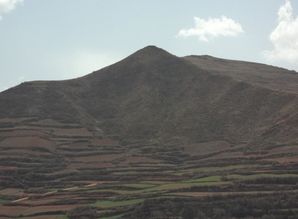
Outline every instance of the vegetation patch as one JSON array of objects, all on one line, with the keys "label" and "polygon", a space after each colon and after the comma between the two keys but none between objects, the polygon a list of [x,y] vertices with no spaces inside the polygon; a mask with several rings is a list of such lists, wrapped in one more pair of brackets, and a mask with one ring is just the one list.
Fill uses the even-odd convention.
[{"label": "vegetation patch", "polygon": [[209,177],[205,177],[197,179],[187,180],[182,181],[175,183],[168,183],[151,188],[143,190],[144,191],[167,191],[172,190],[185,189],[193,187],[204,186],[214,186],[228,184],[231,182],[225,181],[221,181],[221,177],[219,176],[211,176]]},{"label": "vegetation patch", "polygon": [[94,205],[95,207],[104,208],[111,208],[125,206],[129,206],[138,204],[143,202],[145,200],[143,199],[131,199],[129,200],[103,200],[97,201]]},{"label": "vegetation patch", "polygon": [[260,174],[244,175],[235,174],[229,175],[227,177],[228,180],[241,180],[239,181],[246,180],[254,180],[260,178],[289,178],[294,177],[292,178],[298,177],[298,174],[273,174],[268,173],[264,174]]},{"label": "vegetation patch", "polygon": [[5,198],[1,197],[0,198],[0,204],[4,204],[8,202],[10,201]]},{"label": "vegetation patch", "polygon": [[193,183],[201,183],[216,182],[220,182],[222,177],[220,176],[207,176],[209,177],[205,177],[196,179],[187,180],[184,182]]},{"label": "vegetation patch", "polygon": [[135,184],[131,183],[133,184],[124,184],[123,186],[136,189],[143,189],[150,188],[156,186],[153,184],[145,183],[141,183]]},{"label": "vegetation patch", "polygon": [[70,218],[66,215],[59,215],[61,216],[57,216],[56,219],[68,219]]},{"label": "vegetation patch", "polygon": [[117,215],[106,217],[100,217],[100,219],[118,219],[122,217],[124,215],[122,214],[118,215]]}]

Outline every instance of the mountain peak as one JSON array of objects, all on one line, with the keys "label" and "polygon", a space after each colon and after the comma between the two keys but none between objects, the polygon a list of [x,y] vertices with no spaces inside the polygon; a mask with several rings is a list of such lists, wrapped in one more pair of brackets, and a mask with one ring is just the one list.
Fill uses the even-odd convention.
[{"label": "mountain peak", "polygon": [[149,45],[137,51],[138,52],[156,52],[154,53],[159,52],[169,53],[163,49],[158,47],[154,45]]},{"label": "mountain peak", "polygon": [[150,60],[154,59],[158,59],[164,57],[176,57],[165,50],[153,45],[149,45],[137,51],[127,58],[143,59],[146,60],[150,59]]}]

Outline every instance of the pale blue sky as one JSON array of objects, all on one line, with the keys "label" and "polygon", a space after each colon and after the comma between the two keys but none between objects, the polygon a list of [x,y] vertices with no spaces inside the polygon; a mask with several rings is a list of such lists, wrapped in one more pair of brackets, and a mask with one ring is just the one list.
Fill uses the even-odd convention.
[{"label": "pale blue sky", "polygon": [[[271,32],[276,28],[278,18],[277,13],[280,7],[285,4],[285,0],[268,0],[264,1],[256,0],[245,1],[233,0],[152,0],[148,1],[132,0],[25,0],[8,13],[3,14],[0,23],[0,91],[24,81],[39,80],[65,79],[84,75],[121,59],[141,48],[153,44],[179,56],[208,54],[214,56],[231,59],[237,59],[269,63],[297,70],[297,64],[281,60],[268,60],[264,55],[264,50],[271,50],[273,46],[269,39]],[[204,19],[213,18],[219,18],[223,15],[240,23],[244,31],[236,37],[215,37],[206,42],[201,41],[196,37],[177,37],[179,30],[194,27],[194,17],[199,17]],[[298,13],[298,4],[296,0],[291,1],[295,17]]]}]

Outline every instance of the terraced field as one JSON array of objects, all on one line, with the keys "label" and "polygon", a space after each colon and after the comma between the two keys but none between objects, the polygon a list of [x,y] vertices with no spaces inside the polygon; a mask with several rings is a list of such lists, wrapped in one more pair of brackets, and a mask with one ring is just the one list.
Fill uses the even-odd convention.
[{"label": "terraced field", "polygon": [[[246,152],[243,146],[231,145],[223,150],[219,146],[217,150],[213,147],[210,152],[207,147],[204,151],[190,155],[185,149],[187,145],[176,145],[140,144],[122,145],[119,141],[107,137],[101,138],[95,130],[90,130],[81,127],[77,124],[61,123],[57,121],[40,121],[34,118],[20,118],[12,120],[6,119],[0,121],[0,147],[1,151],[0,170],[0,218],[63,218],[72,217],[72,211],[81,207],[90,208],[88,212],[95,210],[97,218],[111,218],[124,217],[133,211],[137,207],[151,200],[176,200],[191,199],[202,200],[212,197],[225,197],[285,194],[298,194],[298,161],[290,159],[297,156],[293,149],[298,149],[295,145],[286,145],[267,152],[256,151]],[[284,149],[291,147],[291,154],[285,154]]]}]

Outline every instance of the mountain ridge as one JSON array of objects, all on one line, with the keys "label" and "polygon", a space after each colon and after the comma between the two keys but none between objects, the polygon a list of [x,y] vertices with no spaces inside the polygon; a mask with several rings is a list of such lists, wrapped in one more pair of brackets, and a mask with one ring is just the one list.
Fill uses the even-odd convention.
[{"label": "mountain ridge", "polygon": [[[137,51],[125,58],[115,63],[93,72],[77,78],[61,80],[37,80],[24,82],[20,84],[20,85],[30,83],[28,84],[35,83],[41,84],[45,83],[64,82],[75,80],[82,78],[90,77],[90,76],[100,72],[100,71],[115,65],[126,61],[132,59],[136,60],[140,60],[147,59],[144,57],[149,57],[151,58],[158,59],[162,56],[166,57],[173,57],[186,60],[188,62],[193,64],[198,67],[202,70],[208,71],[207,67],[211,67],[207,63],[204,63],[204,60],[208,60],[215,61],[215,64],[222,62],[226,64],[230,62],[235,64],[239,63],[240,64],[253,65],[260,66],[266,68],[275,69],[278,74],[282,77],[288,74],[297,80],[298,80],[298,73],[293,70],[289,70],[281,67],[260,63],[253,62],[249,61],[237,60],[220,58],[208,55],[190,55],[182,57],[179,57],[172,54],[163,49],[153,45],[149,45]],[[221,75],[231,77],[231,75],[223,74]],[[261,75],[264,72],[256,72]],[[244,82],[250,83],[249,81],[241,80]],[[232,76],[233,79],[240,80],[236,78]],[[215,73],[209,70],[209,73]],[[207,66],[204,67],[204,64],[207,64]],[[272,73],[275,74],[274,70]],[[282,70],[278,72],[277,70]],[[6,91],[10,89],[9,87]],[[202,63],[195,62],[197,61]]]},{"label": "mountain ridge", "polygon": [[[248,81],[237,80],[238,74],[229,74],[230,66],[224,68],[228,62],[233,66],[228,60],[210,63],[210,56],[205,64],[206,57],[199,60],[199,65],[194,59],[180,58],[154,46],[148,46],[136,52],[124,59],[112,65],[79,78],[61,81],[28,82],[0,95],[0,104],[5,98],[10,105],[5,112],[5,107],[1,107],[0,115],[12,115],[16,108],[25,116],[37,116],[73,121],[80,121],[92,129],[103,129],[97,125],[98,121],[104,124],[106,132],[112,135],[116,134],[126,138],[146,138],[160,139],[169,138],[174,133],[182,139],[186,138],[192,141],[204,141],[215,138],[227,138],[231,141],[236,137],[238,141],[242,139],[257,138],[255,134],[262,135],[260,130],[270,128],[270,121],[274,123],[279,121],[279,113],[281,118],[285,116],[283,111],[291,110],[290,114],[298,103],[296,94],[274,89],[264,90],[269,88],[253,81]],[[249,122],[245,128],[236,120],[244,118],[257,122],[253,123]],[[232,71],[237,73],[246,80],[247,71],[242,72]],[[234,126],[240,127],[234,130]],[[190,116],[189,121],[185,118]],[[231,122],[225,119],[230,118]],[[278,72],[274,74],[282,75]],[[13,105],[15,109],[11,109]],[[186,130],[190,130],[189,134]]]},{"label": "mountain ridge", "polygon": [[227,76],[239,81],[243,81],[252,85],[256,85],[273,90],[286,92],[296,94],[298,93],[298,74],[297,72],[274,66],[265,64],[236,60],[230,60],[218,58],[210,56],[199,56],[191,55],[191,56],[182,57],[199,67],[204,69],[208,69],[209,71],[219,75]]}]

